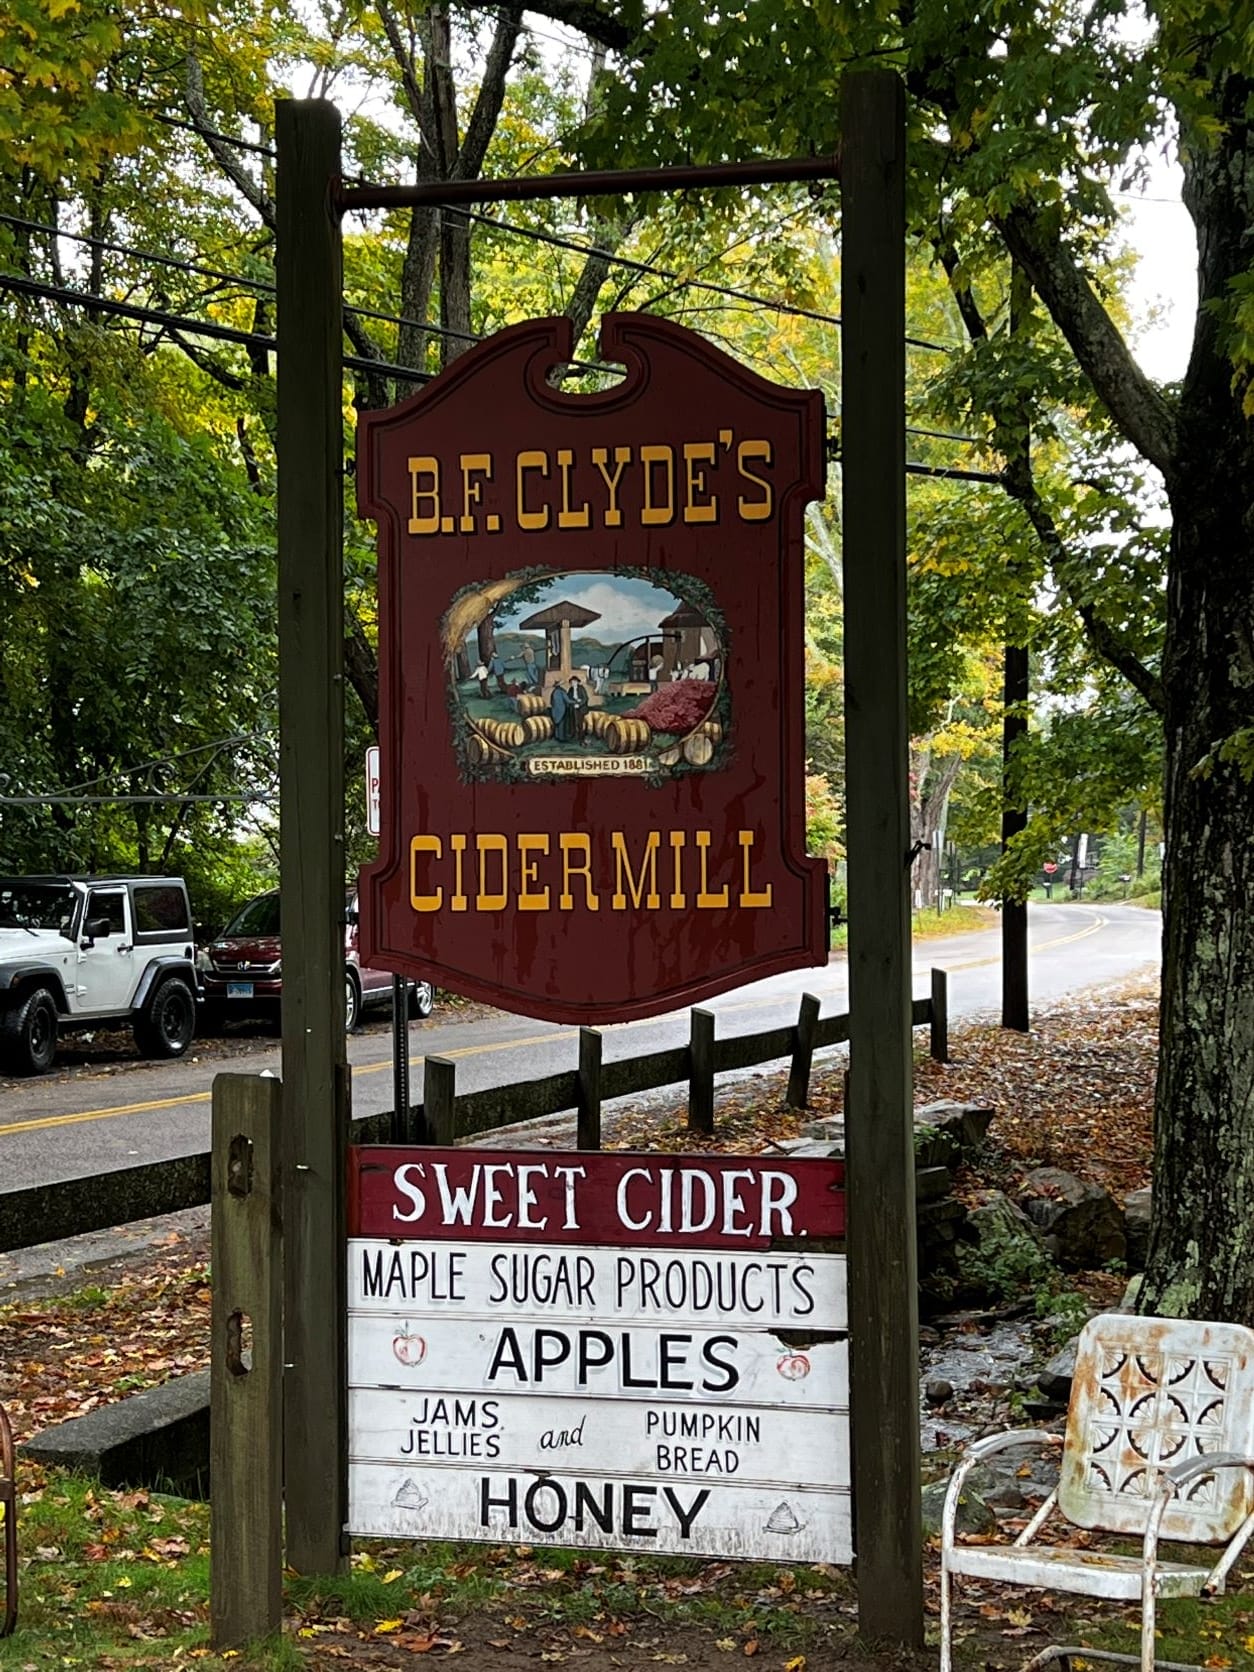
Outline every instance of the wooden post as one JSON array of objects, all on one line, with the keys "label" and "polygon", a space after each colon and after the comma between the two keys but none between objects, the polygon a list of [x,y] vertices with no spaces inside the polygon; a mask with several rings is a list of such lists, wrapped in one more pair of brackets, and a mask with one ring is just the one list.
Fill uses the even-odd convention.
[{"label": "wooden post", "polygon": [[904,94],[897,74],[879,69],[847,73],[842,83],[842,409],[850,1036],[850,1084],[846,1113],[851,1394],[859,1627],[862,1639],[922,1647],[923,1623],[917,1288],[913,1151],[905,603]]},{"label": "wooden post", "polygon": [[947,974],[944,970],[933,967],[930,972],[931,982],[930,1053],[933,1060],[944,1063],[949,1061],[948,1040],[948,1005]]},{"label": "wooden post", "polygon": [[341,171],[339,114],[328,101],[287,101],[277,104],[277,359],[280,768],[284,967],[282,1011],[285,1273],[284,1411],[287,1562],[301,1573],[333,1573],[345,1567],[347,1519],[345,1165],[348,1119],[344,981],[343,670],[342,478],[344,466],[340,230],[328,190]]},{"label": "wooden post", "polygon": [[279,1630],[282,1620],[282,1248],[278,1209],[281,1083],[263,1076],[218,1074],[212,1089],[212,1273],[210,1474],[212,1486],[210,1517],[211,1642],[215,1650],[235,1649]]},{"label": "wooden post", "polygon": [[579,1094],[577,1136],[577,1149],[599,1151],[601,1147],[601,1091],[602,1035],[599,1029],[583,1027],[579,1034]]},{"label": "wooden post", "polygon": [[456,1134],[455,1100],[456,1096],[456,1062],[448,1058],[428,1056],[424,1059],[424,1112],[427,1132],[432,1143],[449,1147],[455,1142]]},{"label": "wooden post", "polygon": [[687,1130],[709,1135],[714,1132],[714,1064],[715,1014],[705,1008],[693,1008],[691,1012],[689,1104]]},{"label": "wooden post", "polygon": [[[1019,803],[1022,798],[1011,789],[1011,762],[1019,740],[1028,730],[1027,707],[1029,696],[1029,660],[1027,648],[1007,645],[1004,651],[1003,769],[1005,782],[1002,822],[1002,848],[1004,853],[1015,835],[1027,826],[1027,814]],[[1002,900],[1002,1027],[1027,1032],[1030,1026],[1028,976],[1027,905],[1024,901]]]},{"label": "wooden post", "polygon": [[807,1107],[816,1029],[820,1008],[820,1000],[812,994],[803,994],[800,1003],[795,1044],[792,1059],[787,1094],[787,1106],[800,1109]]}]

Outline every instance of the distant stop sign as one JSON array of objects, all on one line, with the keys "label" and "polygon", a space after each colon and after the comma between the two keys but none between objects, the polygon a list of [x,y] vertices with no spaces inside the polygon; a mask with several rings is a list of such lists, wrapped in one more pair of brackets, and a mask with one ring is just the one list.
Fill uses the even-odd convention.
[{"label": "distant stop sign", "polygon": [[1043,871],[1046,875],[1053,875],[1057,869],[1057,864],[1054,862],[1045,862],[1042,867]]}]

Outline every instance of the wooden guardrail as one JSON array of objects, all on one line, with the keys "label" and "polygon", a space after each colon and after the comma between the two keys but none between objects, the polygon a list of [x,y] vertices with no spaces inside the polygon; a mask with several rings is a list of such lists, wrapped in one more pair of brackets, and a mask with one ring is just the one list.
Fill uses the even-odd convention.
[{"label": "wooden guardrail", "polygon": [[[507,1126],[570,1110],[577,1111],[579,1148],[600,1148],[601,1105],[615,1099],[688,1082],[689,1128],[702,1133],[713,1130],[714,1081],[720,1075],[786,1058],[790,1063],[787,1101],[794,1107],[806,1106],[814,1052],[848,1042],[849,1015],[818,1016],[818,999],[805,994],[795,1023],[758,1033],[717,1038],[714,1012],[694,1008],[688,1045],[609,1062],[602,1061],[602,1036],[598,1029],[580,1029],[578,1068],[514,1084],[458,1095],[454,1060],[437,1056],[424,1058],[423,1103],[353,1121],[353,1142],[459,1142]],[[211,1193],[211,1156],[205,1151],[154,1163],[0,1193],[0,1253],[66,1238],[207,1204]],[[932,970],[930,996],[912,1002],[912,1025],[929,1027],[930,1052],[938,1060],[947,1060],[947,985],[944,971]]]}]

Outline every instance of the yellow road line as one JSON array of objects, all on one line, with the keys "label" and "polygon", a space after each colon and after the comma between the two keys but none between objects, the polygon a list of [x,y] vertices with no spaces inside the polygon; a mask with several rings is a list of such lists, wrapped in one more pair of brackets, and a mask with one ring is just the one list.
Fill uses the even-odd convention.
[{"label": "yellow road line", "polygon": [[[0,1125],[0,1137],[208,1101],[211,1092],[193,1094]],[[547,1034],[457,1048],[439,1054],[451,1059],[543,1044],[552,1044],[578,1038],[577,1030],[567,1029]],[[1093,923],[1084,929],[1053,940],[1037,943],[1029,948],[1030,953],[1054,949],[1086,937],[1107,926],[1108,920],[1097,914]],[[795,993],[722,1005],[719,1012],[768,1007],[798,1002]],[[948,965],[949,972],[984,966],[998,962],[1001,956],[999,952],[990,956]],[[361,1076],[392,1069],[392,1061],[386,1060],[353,1068],[353,1075]],[[642,1018],[619,1026],[629,1028],[653,1023],[657,1018]],[[819,993],[838,991],[833,987],[825,987]],[[421,1055],[414,1059],[415,1066],[422,1061]]]},{"label": "yellow road line", "polygon": [[[1109,921],[1099,914],[1095,914],[1095,920],[1086,928],[1064,936],[1030,945],[1028,949],[1030,954],[1053,949],[1085,938],[1108,925]],[[981,958],[954,963],[946,966],[947,972],[977,968],[1000,962],[1001,954],[1000,949],[997,953]]]},{"label": "yellow road line", "polygon": [[85,1121],[146,1112],[156,1109],[209,1101],[211,1092],[193,1094],[125,1105],[113,1108],[93,1110],[64,1115],[45,1117],[0,1126],[0,1136],[79,1123]]}]

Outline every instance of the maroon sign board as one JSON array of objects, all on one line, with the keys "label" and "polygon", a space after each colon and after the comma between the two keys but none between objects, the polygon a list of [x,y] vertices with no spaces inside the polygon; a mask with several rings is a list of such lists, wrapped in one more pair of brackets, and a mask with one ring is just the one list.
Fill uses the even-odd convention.
[{"label": "maroon sign board", "polygon": [[485,1539],[798,1561],[848,1561],[851,1553],[847,1322],[842,1163],[828,1160],[372,1147],[350,1151],[348,1272],[349,1526],[369,1536]]},{"label": "maroon sign board", "polygon": [[583,1023],[645,1016],[701,999],[751,978],[827,961],[826,865],[804,855],[803,652],[803,513],[825,488],[823,397],[770,384],[686,329],[642,315],[616,315],[603,323],[601,356],[625,368],[621,381],[595,394],[565,394],[549,378],[574,353],[568,320],[539,320],[508,329],[470,351],[407,403],[362,417],[357,470],[359,511],[379,527],[381,857],[362,873],[360,908],[364,960],[532,1016]]}]

